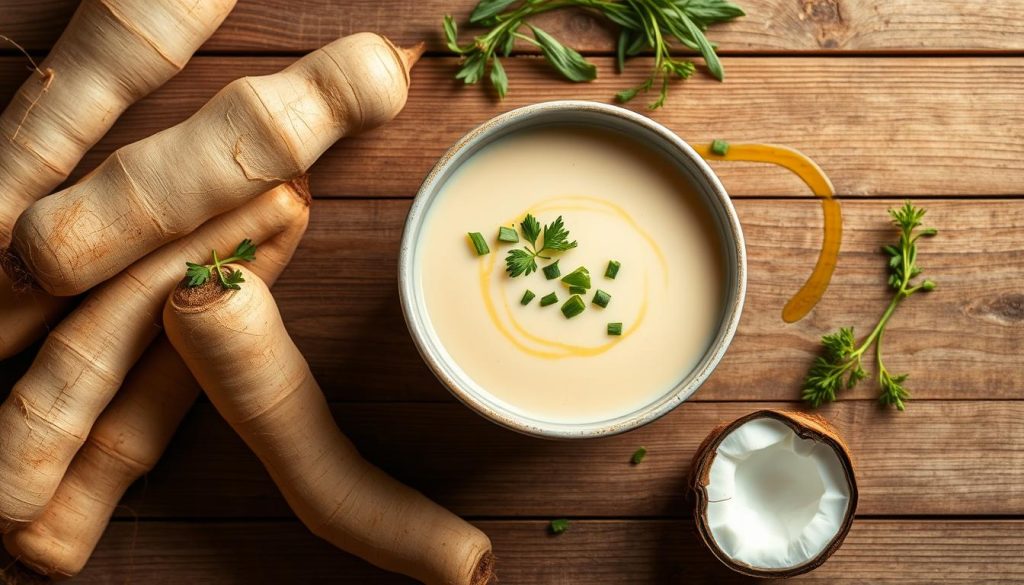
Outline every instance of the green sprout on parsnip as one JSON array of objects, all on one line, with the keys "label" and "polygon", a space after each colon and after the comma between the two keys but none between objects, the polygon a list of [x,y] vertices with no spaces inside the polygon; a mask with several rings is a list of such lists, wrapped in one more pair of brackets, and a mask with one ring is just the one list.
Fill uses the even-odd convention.
[{"label": "green sprout on parsnip", "polygon": [[240,284],[245,282],[240,270],[225,270],[224,265],[239,261],[251,262],[255,260],[256,246],[250,239],[244,239],[236,248],[234,252],[229,258],[219,259],[216,250],[211,250],[212,263],[203,265],[190,262],[186,262],[187,267],[186,274],[187,281],[186,286],[191,287],[197,287],[207,283],[215,272],[222,287],[227,290],[240,290]]},{"label": "green sprout on parsnip", "polygon": [[938,232],[933,228],[921,228],[925,210],[913,206],[908,200],[901,208],[889,210],[892,222],[899,230],[899,242],[894,245],[886,245],[882,249],[888,257],[889,285],[896,292],[871,333],[857,346],[853,327],[845,327],[822,338],[823,355],[817,358],[805,378],[802,389],[802,398],[814,408],[835,400],[837,393],[843,389],[851,389],[868,376],[861,363],[866,353],[874,344],[880,391],[880,404],[893,406],[902,411],[910,394],[904,386],[909,374],[892,374],[885,366],[882,357],[882,342],[886,327],[896,309],[904,300],[917,293],[935,290],[936,284],[927,278],[916,285],[913,280],[923,272],[917,261],[917,245],[920,238],[934,236]]}]

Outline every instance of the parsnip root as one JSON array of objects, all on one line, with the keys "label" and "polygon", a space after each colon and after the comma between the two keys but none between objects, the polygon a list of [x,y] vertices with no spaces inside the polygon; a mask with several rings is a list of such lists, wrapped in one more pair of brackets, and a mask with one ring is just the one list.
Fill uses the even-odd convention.
[{"label": "parsnip root", "polygon": [[249,204],[213,219],[189,237],[170,244],[143,259],[92,293],[48,336],[31,367],[0,407],[0,532],[5,532],[36,519],[50,500],[70,462],[87,437],[90,428],[116,392],[127,373],[160,330],[160,308],[166,296],[180,278],[184,262],[206,257],[211,249],[231,249],[246,237],[260,244],[281,231],[308,212],[309,194],[286,184],[267,193]]},{"label": "parsnip root", "polygon": [[[83,569],[103,533],[116,506],[127,488],[155,465],[200,390],[186,366],[165,337],[161,336],[134,366],[117,394],[92,428],[85,444],[74,458],[51,501],[40,517],[24,527],[6,534],[3,540],[8,552],[23,564],[42,574],[56,578],[72,577]],[[297,217],[288,229],[259,246],[255,262],[248,265],[250,270],[269,283],[273,283],[288,263],[306,228],[308,213]]]},{"label": "parsnip root", "polygon": [[[84,0],[46,58],[20,88],[0,117],[0,248],[7,246],[17,217],[36,200],[48,194],[68,177],[81,158],[109,129],[126,108],[154,90],[182,69],[197,48],[214,32],[234,6],[236,0],[206,0],[199,2],[180,0]],[[7,276],[0,274],[0,359],[13,355],[41,336],[61,311],[63,303],[38,294],[14,292]]]},{"label": "parsnip root", "polygon": [[493,557],[489,540],[482,532],[365,461],[336,426],[324,397],[307,364],[285,329],[277,308],[265,284],[243,267],[231,267],[242,270],[246,281],[239,291],[227,291],[214,283],[197,288],[178,287],[169,298],[164,313],[166,333],[216,408],[261,460],[293,510],[309,529],[329,542],[383,568],[411,576],[430,585],[480,585],[492,578]]},{"label": "parsnip root", "polygon": [[209,218],[237,206],[273,186],[302,175],[330,145],[343,136],[380,125],[397,115],[406,102],[410,68],[420,54],[397,49],[386,39],[370,32],[343,37],[304,57],[276,75],[241,78],[228,85],[193,116],[176,126],[114,152],[95,172],[72,187],[37,202],[22,215],[14,229],[11,250],[39,286],[51,294],[62,296],[79,294],[119,272],[143,254],[190,231]]}]

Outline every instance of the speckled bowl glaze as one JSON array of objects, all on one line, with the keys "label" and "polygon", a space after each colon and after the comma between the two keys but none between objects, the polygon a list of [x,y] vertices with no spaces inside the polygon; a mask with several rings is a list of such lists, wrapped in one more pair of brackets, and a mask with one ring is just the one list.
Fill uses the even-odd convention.
[{"label": "speckled bowl glaze", "polygon": [[[613,435],[638,428],[663,416],[690,397],[709,377],[727,350],[739,323],[746,292],[746,259],[744,239],[739,221],[728,194],[710,167],[689,145],[668,129],[647,117],[616,106],[584,101],[552,101],[519,108],[493,118],[465,135],[441,157],[424,181],[409,211],[401,244],[398,275],[401,307],[412,337],[423,359],[440,381],[462,402],[481,415],[500,425],[525,434],[546,438],[575,439]],[[725,278],[723,308],[716,335],[701,360],[677,385],[652,402],[634,411],[612,419],[583,423],[564,423],[536,420],[508,410],[468,376],[446,351],[431,323],[423,292],[417,281],[417,243],[430,207],[451,175],[483,147],[513,132],[547,124],[569,124],[608,128],[624,132],[665,154],[704,199],[715,222],[721,245]]]}]

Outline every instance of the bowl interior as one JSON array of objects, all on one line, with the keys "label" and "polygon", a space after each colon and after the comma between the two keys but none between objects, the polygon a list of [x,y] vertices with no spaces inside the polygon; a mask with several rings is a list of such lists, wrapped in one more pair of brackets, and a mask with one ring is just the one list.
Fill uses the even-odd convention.
[{"label": "bowl interior", "polygon": [[[400,298],[406,321],[417,348],[432,371],[458,399],[484,416],[508,428],[531,435],[554,438],[581,438],[616,434],[639,427],[660,417],[685,400],[705,381],[723,356],[736,330],[745,296],[746,262],[742,231],[732,203],[720,182],[703,159],[674,133],[646,117],[618,107],[590,102],[561,101],[543,103],[514,110],[490,120],[467,134],[442,157],[425,180],[410,210],[402,241],[399,268]],[[704,355],[683,379],[653,402],[616,418],[580,423],[565,423],[534,419],[519,412],[513,412],[470,378],[447,352],[431,323],[424,295],[419,283],[417,243],[430,206],[460,165],[489,144],[511,133],[551,124],[592,126],[623,132],[644,142],[667,157],[701,197],[714,221],[724,264],[724,297],[716,334]]]}]

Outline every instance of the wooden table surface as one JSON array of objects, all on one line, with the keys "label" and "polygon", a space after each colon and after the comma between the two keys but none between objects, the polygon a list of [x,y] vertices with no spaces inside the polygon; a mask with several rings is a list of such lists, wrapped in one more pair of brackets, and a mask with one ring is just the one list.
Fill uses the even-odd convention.
[{"label": "wooden table surface", "polygon": [[[620,77],[613,72],[610,29],[583,14],[545,16],[548,29],[595,58],[601,78],[586,86],[561,83],[531,54],[506,61],[513,91],[503,103],[452,80],[457,61],[444,53],[439,32],[442,13],[451,12],[464,21],[474,0],[240,0],[234,13],[180,76],[128,111],[74,173],[80,177],[117,147],[182,120],[235,77],[276,71],[297,56],[349,32],[374,29],[405,45],[426,39],[430,53],[415,69],[409,105],[393,124],[332,148],[311,172],[316,199],[309,233],[275,290],[287,324],[330,399],[339,423],[370,460],[479,525],[494,541],[502,584],[607,584],[718,583],[744,581],[718,566],[693,537],[682,487],[694,449],[715,424],[762,407],[797,407],[798,387],[823,333],[843,325],[870,328],[888,296],[879,246],[893,237],[884,211],[909,196],[927,208],[941,235],[923,245],[920,261],[940,288],[903,306],[885,338],[891,369],[909,372],[913,398],[904,414],[880,410],[869,382],[823,410],[849,441],[858,466],[861,497],[857,520],[845,544],[828,564],[798,581],[824,583],[1024,582],[1024,101],[1024,4],[1019,0],[738,0],[749,16],[710,32],[721,48],[728,81],[720,84],[701,74],[674,88],[667,106],[652,115],[693,143],[718,138],[781,143],[799,148],[826,168],[843,200],[845,231],[841,259],[827,295],[806,320],[788,326],[779,319],[780,308],[814,264],[821,235],[819,204],[786,172],[750,163],[717,166],[744,223],[749,253],[749,290],[742,324],[727,357],[709,382],[692,399],[655,424],[616,438],[566,443],[531,439],[497,428],[454,401],[419,359],[401,318],[395,280],[401,224],[420,181],[443,150],[480,121],[517,106],[561,97],[608,101],[614,91],[637,83],[650,63],[641,58]],[[259,464],[206,401],[198,403],[158,467],[130,491],[79,583],[405,583],[321,542],[296,521]],[[42,56],[59,34],[74,8],[73,0],[0,0],[0,31]],[[23,59],[7,49],[0,56],[0,102],[5,103],[28,73]],[[572,518],[571,531],[553,538],[544,530],[550,517]],[[26,355],[1,367],[5,381],[15,378],[30,358]],[[630,466],[629,456],[641,444],[650,452],[642,465]]]}]

